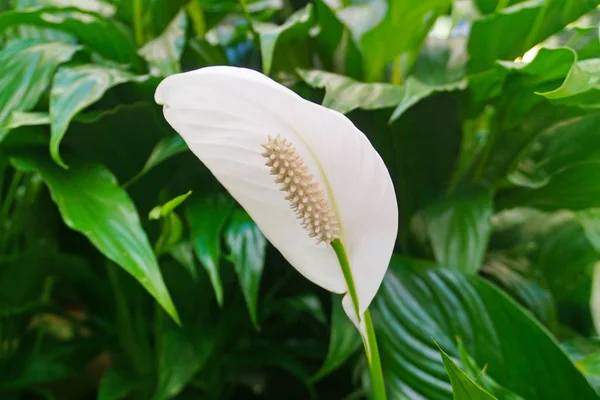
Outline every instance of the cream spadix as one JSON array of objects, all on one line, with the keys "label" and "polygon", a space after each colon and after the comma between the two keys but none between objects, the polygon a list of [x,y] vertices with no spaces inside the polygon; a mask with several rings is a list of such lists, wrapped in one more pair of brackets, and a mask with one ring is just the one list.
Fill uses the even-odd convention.
[{"label": "cream spadix", "polygon": [[231,67],[206,67],[198,70],[170,76],[161,82],[155,94],[156,102],[163,105],[166,120],[183,138],[194,153],[248,213],[266,237],[301,274],[318,285],[334,293],[348,293],[348,288],[335,253],[329,243],[338,237],[346,250],[356,288],[359,313],[365,311],[378,290],[390,260],[397,232],[397,204],[390,176],[381,158],[364,135],[344,115],[305,100],[292,91],[259,73],[248,69]]}]

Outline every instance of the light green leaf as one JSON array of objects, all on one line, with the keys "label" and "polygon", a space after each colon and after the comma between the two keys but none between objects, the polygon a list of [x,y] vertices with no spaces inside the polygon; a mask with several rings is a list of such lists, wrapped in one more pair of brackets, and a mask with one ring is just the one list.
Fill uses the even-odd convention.
[{"label": "light green leaf", "polygon": [[13,112],[29,111],[36,105],[49,84],[56,68],[62,63],[67,62],[80,47],[72,45],[59,43],[42,43],[25,40],[21,41],[14,41],[6,45],[0,52],[0,85],[3,89],[0,93],[0,142],[8,131],[3,125],[9,121]]},{"label": "light green leaf", "polygon": [[210,197],[206,196],[199,201],[194,201],[189,203],[186,209],[186,217],[190,228],[192,241],[196,255],[204,267],[210,278],[219,305],[223,305],[223,291],[219,271],[219,267],[221,255],[221,246],[220,241],[221,233],[226,222],[231,213],[233,204],[230,198],[222,196],[216,197]]},{"label": "light green leaf", "polygon": [[450,355],[458,356],[456,337],[460,338],[468,352],[478,365],[487,365],[487,374],[503,387],[528,400],[598,399],[593,390],[561,349],[555,339],[525,311],[512,300],[483,279],[443,269],[421,269],[411,259],[394,258],[387,276],[373,305],[373,314],[389,398],[402,398],[435,400],[452,398],[451,387],[438,351],[431,339],[432,336]]},{"label": "light green leaf", "polygon": [[49,114],[44,112],[27,112],[15,111],[11,113],[8,119],[3,126],[4,128],[9,129],[14,129],[25,126],[50,125],[51,122]]},{"label": "light green leaf", "polygon": [[445,368],[449,376],[453,391],[453,396],[454,400],[493,400],[497,398],[493,396],[474,381],[460,369],[452,359],[440,348],[439,348]]},{"label": "light green leaf", "polygon": [[576,214],[577,219],[583,228],[587,237],[589,241],[600,254],[600,208],[589,208],[583,210],[577,211]]},{"label": "light green leaf", "polygon": [[388,84],[372,84],[359,82],[351,78],[324,71],[314,70],[310,71],[306,70],[297,70],[300,76],[310,87],[324,88],[326,92],[322,105],[345,114],[355,109],[359,108],[369,110],[392,107],[396,106],[405,95],[405,88],[399,86]]},{"label": "light green leaf", "polygon": [[545,1],[533,0],[528,0],[503,9],[500,11],[481,18],[475,21],[472,26],[468,46],[470,57],[469,67],[472,72],[480,72],[493,66],[495,60],[505,60],[512,61],[551,35],[561,30],[568,24],[598,6],[599,0],[549,0]]},{"label": "light green leaf", "polygon": [[108,89],[129,81],[139,80],[139,78],[125,71],[118,69],[89,64],[80,66],[60,68],[54,78],[51,90],[50,99],[51,135],[50,144],[50,152],[55,162],[64,168],[68,168],[59,154],[59,147],[72,119],[81,111],[101,98]]},{"label": "light green leaf", "polygon": [[151,65],[151,74],[159,76],[167,76],[181,72],[180,64],[180,60],[185,44],[185,36],[187,25],[187,18],[185,13],[182,9],[175,17],[160,36],[144,45],[144,47],[139,50],[139,54]]},{"label": "light green leaf", "polygon": [[190,191],[178,196],[165,203],[162,205],[154,207],[150,212],[148,218],[151,220],[157,220],[166,216],[173,212],[173,210],[183,203],[192,193],[191,189]]},{"label": "light green leaf", "polygon": [[230,222],[225,231],[225,239],[230,252],[230,256],[235,268],[242,291],[254,326],[259,329],[257,313],[257,308],[259,285],[264,265],[267,241],[256,225],[248,215],[242,209],[235,209]]},{"label": "light green leaf", "polygon": [[115,178],[104,166],[97,164],[86,164],[75,162],[70,170],[66,171],[55,165],[39,153],[25,153],[12,156],[12,163],[19,170],[39,173],[48,186],[53,199],[58,206],[65,224],[69,227],[82,233],[109,259],[113,261],[138,280],[141,284],[161,305],[174,320],[178,321],[178,316],[162,277],[160,269],[147,237],[141,225],[135,206],[125,191],[119,187]]},{"label": "light green leaf", "polygon": [[88,46],[104,57],[122,63],[137,63],[136,47],[131,36],[125,27],[111,19],[107,19],[97,14],[71,7],[65,8],[45,7],[43,8],[31,8],[9,11],[0,14],[0,33],[11,27],[24,24],[57,29],[73,35],[78,38],[80,43]]},{"label": "light green leaf", "polygon": [[471,274],[475,274],[480,268],[491,231],[490,219],[492,212],[492,190],[479,190],[478,191],[455,195],[427,208],[424,213],[427,224],[427,229],[435,257],[439,264]]},{"label": "light green leaf", "polygon": [[600,58],[581,60],[573,65],[562,85],[558,88],[552,91],[548,91],[540,94],[553,102],[553,103],[570,106],[577,106],[583,108],[600,108]]},{"label": "light green leaf", "polygon": [[598,388],[600,388],[600,351],[595,353],[591,354],[576,362],[577,367],[588,379],[588,380]]},{"label": "light green leaf", "polygon": [[261,50],[261,55],[263,67],[263,73],[268,75],[271,71],[273,63],[273,59],[277,43],[290,38],[300,37],[308,35],[308,31],[312,25],[313,11],[312,5],[310,4],[298,11],[289,18],[283,25],[279,26],[268,24],[256,24],[255,28],[259,34]]},{"label": "light green leaf", "polygon": [[326,359],[320,369],[315,373],[311,379],[314,382],[322,379],[337,369],[361,348],[361,338],[356,328],[344,312],[342,306],[341,298],[338,296],[333,296],[329,346]]},{"label": "light green leaf", "polygon": [[83,10],[100,14],[106,17],[113,17],[117,8],[108,1],[100,0],[13,0],[14,8],[19,9],[30,7],[45,6],[52,6],[64,8],[72,7],[76,7]]}]

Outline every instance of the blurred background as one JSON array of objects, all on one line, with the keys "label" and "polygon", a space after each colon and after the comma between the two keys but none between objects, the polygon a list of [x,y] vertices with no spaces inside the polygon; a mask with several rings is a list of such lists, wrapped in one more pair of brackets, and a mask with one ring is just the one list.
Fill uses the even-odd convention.
[{"label": "blurred background", "polygon": [[[597,399],[600,388],[600,181],[600,57],[599,0],[0,0],[0,399],[314,399],[370,399],[370,384],[360,337],[341,309],[340,296],[333,296],[301,277],[262,236],[261,232],[167,124],[152,96],[163,76],[211,65],[243,66],[263,72],[305,98],[348,115],[380,152],[394,181],[400,214],[398,239],[388,274],[372,307],[389,399],[521,399],[534,400]],[[453,359],[456,368],[446,370],[438,345]]]}]

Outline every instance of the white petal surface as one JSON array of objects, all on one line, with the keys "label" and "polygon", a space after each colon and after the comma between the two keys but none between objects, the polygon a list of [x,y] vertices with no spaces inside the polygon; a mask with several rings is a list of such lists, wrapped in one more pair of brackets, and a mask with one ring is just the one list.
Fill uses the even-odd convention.
[{"label": "white petal surface", "polygon": [[397,206],[392,183],[385,165],[366,137],[343,115],[307,101],[258,72],[236,67],[209,67],[168,77],[159,86],[155,94],[156,102],[163,105],[165,118],[184,139],[190,148],[256,222],[266,237],[298,271],[310,280],[332,292],[341,293],[348,291],[333,249],[327,245],[317,245],[301,226],[264,162],[261,145],[267,143],[268,137],[280,134],[292,142],[326,195],[340,222],[341,228],[340,238],[347,251],[357,289],[361,314],[367,308],[379,287],[389,263],[397,233]]}]

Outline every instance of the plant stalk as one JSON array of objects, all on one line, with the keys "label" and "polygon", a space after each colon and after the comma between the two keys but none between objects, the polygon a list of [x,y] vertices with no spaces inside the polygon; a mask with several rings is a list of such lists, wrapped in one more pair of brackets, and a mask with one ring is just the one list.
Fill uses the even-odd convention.
[{"label": "plant stalk", "polygon": [[368,361],[371,379],[373,400],[386,400],[386,394],[384,380],[375,332],[371,316],[369,310],[366,310],[362,316],[360,314],[357,294],[355,285],[351,271],[349,261],[344,247],[342,243],[339,239],[335,239],[331,244],[335,252],[341,267],[356,314],[361,319],[360,324],[364,322],[366,329],[366,336],[361,333],[363,339],[363,343]]},{"label": "plant stalk", "polygon": [[142,46],[145,40],[144,33],[143,9],[142,0],[133,0],[133,7],[134,29],[135,39],[138,46]]}]

